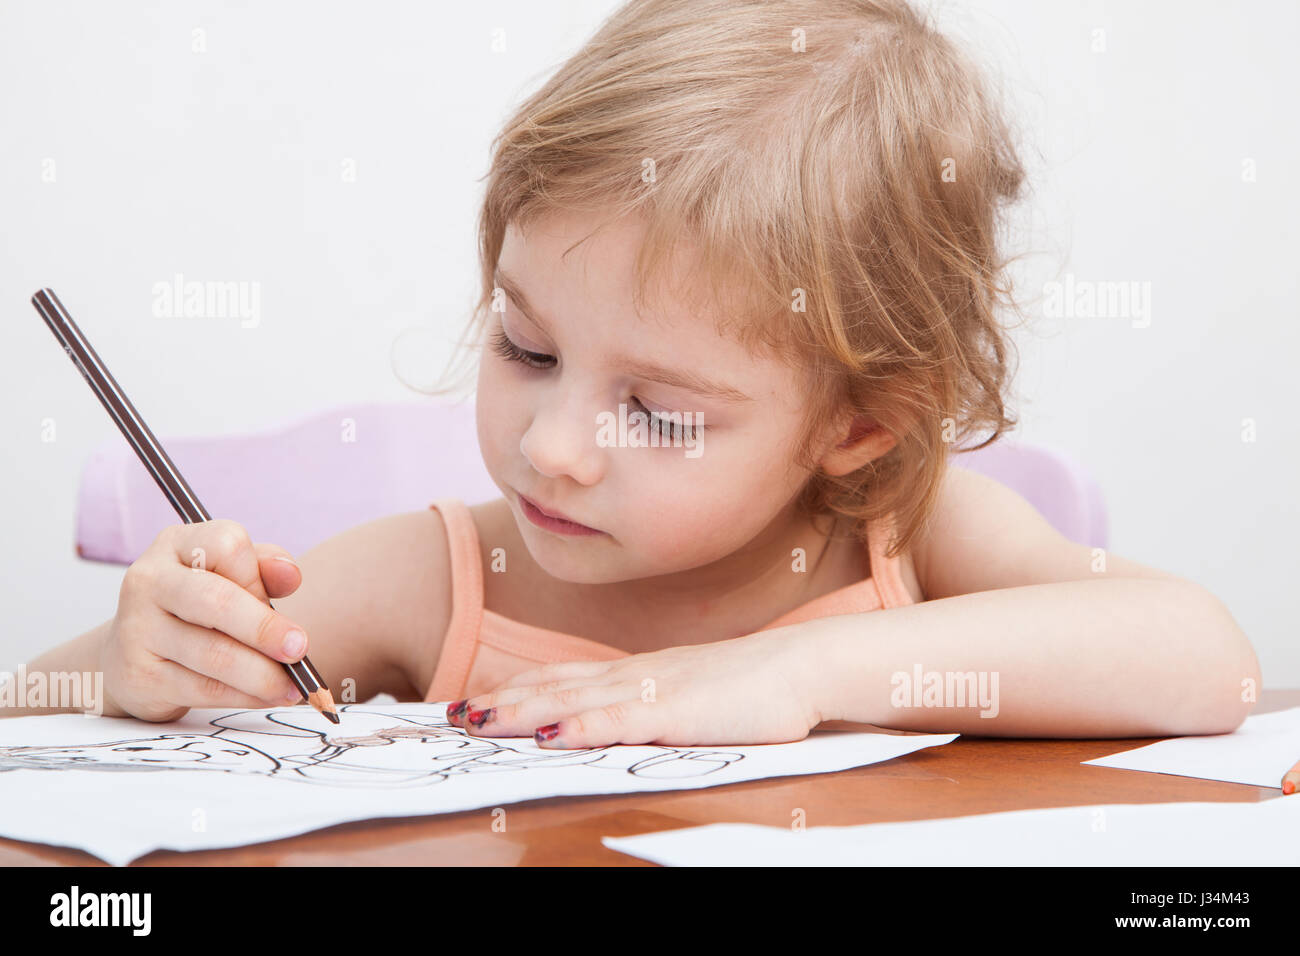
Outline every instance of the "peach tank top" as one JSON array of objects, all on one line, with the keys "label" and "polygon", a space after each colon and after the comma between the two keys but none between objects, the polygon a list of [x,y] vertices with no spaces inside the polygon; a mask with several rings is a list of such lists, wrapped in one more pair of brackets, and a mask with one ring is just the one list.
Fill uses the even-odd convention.
[{"label": "peach tank top", "polygon": [[[469,507],[458,499],[446,498],[430,504],[443,518],[449,545],[453,602],[449,624],[433,679],[424,699],[430,702],[450,701],[485,693],[516,674],[552,662],[614,660],[629,655],[624,651],[584,638],[515,621],[484,607],[482,558],[477,531]],[[915,603],[902,580],[899,557],[885,557],[886,528],[877,524],[868,527],[871,577],[820,596],[778,617],[761,630],[823,617],[897,607]]]}]

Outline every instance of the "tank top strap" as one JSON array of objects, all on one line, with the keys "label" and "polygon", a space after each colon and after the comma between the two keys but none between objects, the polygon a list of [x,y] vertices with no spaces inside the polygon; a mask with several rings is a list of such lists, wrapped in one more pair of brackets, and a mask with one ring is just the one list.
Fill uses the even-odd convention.
[{"label": "tank top strap", "polygon": [[869,524],[868,543],[871,568],[870,573],[881,601],[882,608],[900,607],[915,603],[903,580],[901,554],[889,558],[885,553],[897,534],[894,516],[890,514]]},{"label": "tank top strap", "polygon": [[445,701],[453,699],[465,685],[473,664],[482,624],[484,601],[481,555],[477,530],[468,507],[461,499],[443,498],[433,502],[430,507],[438,511],[444,522],[448,544],[448,554],[452,580],[452,610],[435,674],[425,697],[426,701]]}]

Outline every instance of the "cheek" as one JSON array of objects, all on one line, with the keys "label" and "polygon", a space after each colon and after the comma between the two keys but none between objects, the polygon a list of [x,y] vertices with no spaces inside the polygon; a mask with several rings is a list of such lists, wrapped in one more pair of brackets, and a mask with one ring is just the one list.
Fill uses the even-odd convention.
[{"label": "cheek", "polygon": [[489,466],[498,461],[511,443],[519,440],[514,427],[518,403],[517,391],[507,382],[508,370],[502,369],[499,362],[485,360],[480,369],[477,382],[475,406],[478,441],[484,460]]},{"label": "cheek", "polygon": [[[659,467],[632,469],[627,479],[629,515],[638,530],[636,549],[656,563],[692,566],[730,554],[757,535],[789,501],[802,485],[797,475],[773,466],[777,460],[771,452],[760,454],[754,450],[719,450],[712,455],[706,438],[700,459],[662,462]],[[636,449],[640,452],[681,454],[675,450]]]}]

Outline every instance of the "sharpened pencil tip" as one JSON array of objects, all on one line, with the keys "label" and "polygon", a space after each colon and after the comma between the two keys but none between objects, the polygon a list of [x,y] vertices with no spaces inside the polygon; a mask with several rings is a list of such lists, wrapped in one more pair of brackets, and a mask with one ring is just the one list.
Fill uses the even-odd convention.
[{"label": "sharpened pencil tip", "polygon": [[328,688],[321,687],[308,695],[308,701],[314,708],[333,723],[338,724],[340,720],[336,711],[336,706]]}]

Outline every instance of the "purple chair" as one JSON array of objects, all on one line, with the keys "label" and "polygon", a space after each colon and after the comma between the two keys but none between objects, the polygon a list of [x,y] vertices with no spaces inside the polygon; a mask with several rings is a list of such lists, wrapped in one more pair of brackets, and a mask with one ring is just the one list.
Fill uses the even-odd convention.
[{"label": "purple chair", "polygon": [[[438,497],[458,497],[473,505],[501,494],[483,465],[478,448],[473,404],[428,403],[345,405],[267,431],[242,435],[189,438],[158,436],[170,456],[213,518],[232,518],[247,528],[254,541],[272,542],[298,554],[341,531],[387,514],[425,508]],[[181,520],[129,446],[117,435],[92,452],[81,475],[76,521],[77,552],[82,558],[120,564],[132,564],[165,526]]]},{"label": "purple chair", "polygon": [[[247,529],[254,540],[272,542],[298,554],[341,531],[388,514],[425,508],[438,497],[457,497],[472,505],[498,497],[500,492],[487,473],[479,454],[473,405],[430,402],[343,406],[257,434],[190,438],[159,436],[175,463],[212,516],[234,518]],[[125,565],[135,561],[163,528],[180,520],[139,460],[122,439],[116,435],[93,452],[82,472],[77,509],[77,552],[82,558]],[[1094,546],[1106,545],[1105,507],[1098,486],[1076,465],[1046,450],[1000,442],[991,448],[956,456],[954,462],[994,478],[1020,493],[1069,539]]]}]

